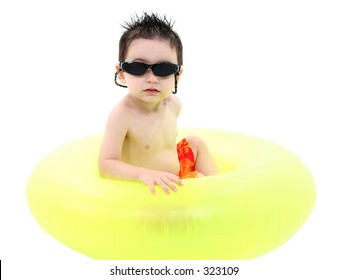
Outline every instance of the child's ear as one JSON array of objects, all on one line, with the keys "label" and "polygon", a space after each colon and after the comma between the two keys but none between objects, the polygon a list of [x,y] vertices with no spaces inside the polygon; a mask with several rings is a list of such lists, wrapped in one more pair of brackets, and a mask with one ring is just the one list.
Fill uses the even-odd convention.
[{"label": "child's ear", "polygon": [[177,81],[179,81],[181,74],[182,76],[183,71],[183,67],[181,65],[180,70],[177,76]]},{"label": "child's ear", "polygon": [[121,69],[119,64],[116,64],[116,72],[118,72],[119,70],[118,77],[119,81],[123,84],[125,85],[126,83],[124,76],[124,71],[120,71],[120,69]]}]

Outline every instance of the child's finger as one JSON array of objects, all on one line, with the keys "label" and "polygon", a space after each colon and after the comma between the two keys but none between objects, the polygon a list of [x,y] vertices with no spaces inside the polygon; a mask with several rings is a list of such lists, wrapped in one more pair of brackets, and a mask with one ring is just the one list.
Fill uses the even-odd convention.
[{"label": "child's finger", "polygon": [[177,188],[170,179],[171,178],[166,178],[162,180],[164,181],[164,183],[168,186],[169,186],[170,189],[175,192],[177,191]]},{"label": "child's finger", "polygon": [[157,183],[157,185],[161,187],[166,194],[170,194],[170,191],[167,187],[167,186],[166,182],[163,181],[163,179],[159,179]]},{"label": "child's finger", "polygon": [[150,189],[150,191],[152,194],[156,194],[155,188],[155,184],[151,182],[148,184],[148,185]]},{"label": "child's finger", "polygon": [[180,178],[174,175],[173,175],[169,177],[169,179],[178,185],[181,186],[183,185],[183,182],[179,179]]}]

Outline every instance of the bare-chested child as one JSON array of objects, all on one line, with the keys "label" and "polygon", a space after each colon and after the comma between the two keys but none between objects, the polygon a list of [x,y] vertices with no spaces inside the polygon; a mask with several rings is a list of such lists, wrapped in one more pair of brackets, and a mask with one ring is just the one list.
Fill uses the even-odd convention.
[{"label": "bare-chested child", "polygon": [[217,174],[217,168],[205,143],[199,137],[191,135],[176,144],[177,128],[177,119],[181,110],[181,104],[176,95],[178,82],[183,70],[182,65],[182,43],[177,33],[172,30],[173,24],[165,17],[146,13],[142,16],[134,18],[123,26],[125,30],[119,42],[119,62],[116,67],[115,83],[128,89],[128,93],[114,108],[109,115],[99,157],[99,170],[102,177],[113,179],[132,180],[141,182],[149,187],[151,192],[155,195],[155,186],[159,186],[168,194],[172,191],[177,191],[177,185],[183,184],[180,179]]}]

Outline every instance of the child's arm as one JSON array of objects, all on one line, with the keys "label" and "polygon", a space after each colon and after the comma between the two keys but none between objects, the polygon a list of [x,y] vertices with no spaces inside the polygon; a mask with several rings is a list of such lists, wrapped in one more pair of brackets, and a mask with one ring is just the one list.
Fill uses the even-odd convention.
[{"label": "child's arm", "polygon": [[116,107],[111,113],[108,120],[103,141],[101,147],[99,157],[99,171],[101,176],[106,178],[138,181],[150,187],[150,191],[154,194],[156,185],[162,188],[166,193],[170,193],[170,189],[175,192],[177,189],[174,183],[181,185],[183,184],[176,175],[170,173],[143,168],[128,164],[120,160],[124,141],[127,133],[129,118],[126,111]]}]

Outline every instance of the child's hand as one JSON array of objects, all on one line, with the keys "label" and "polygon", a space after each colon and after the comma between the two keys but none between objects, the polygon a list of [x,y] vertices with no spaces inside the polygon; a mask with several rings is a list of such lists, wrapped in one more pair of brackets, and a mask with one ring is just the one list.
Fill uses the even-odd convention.
[{"label": "child's hand", "polygon": [[155,187],[156,185],[162,188],[163,190],[166,194],[170,194],[172,190],[173,191],[176,192],[177,188],[174,183],[181,186],[184,184],[180,181],[178,176],[171,173],[162,172],[162,171],[147,170],[147,171],[142,174],[139,179],[139,181],[150,187],[151,194],[155,194]]}]

